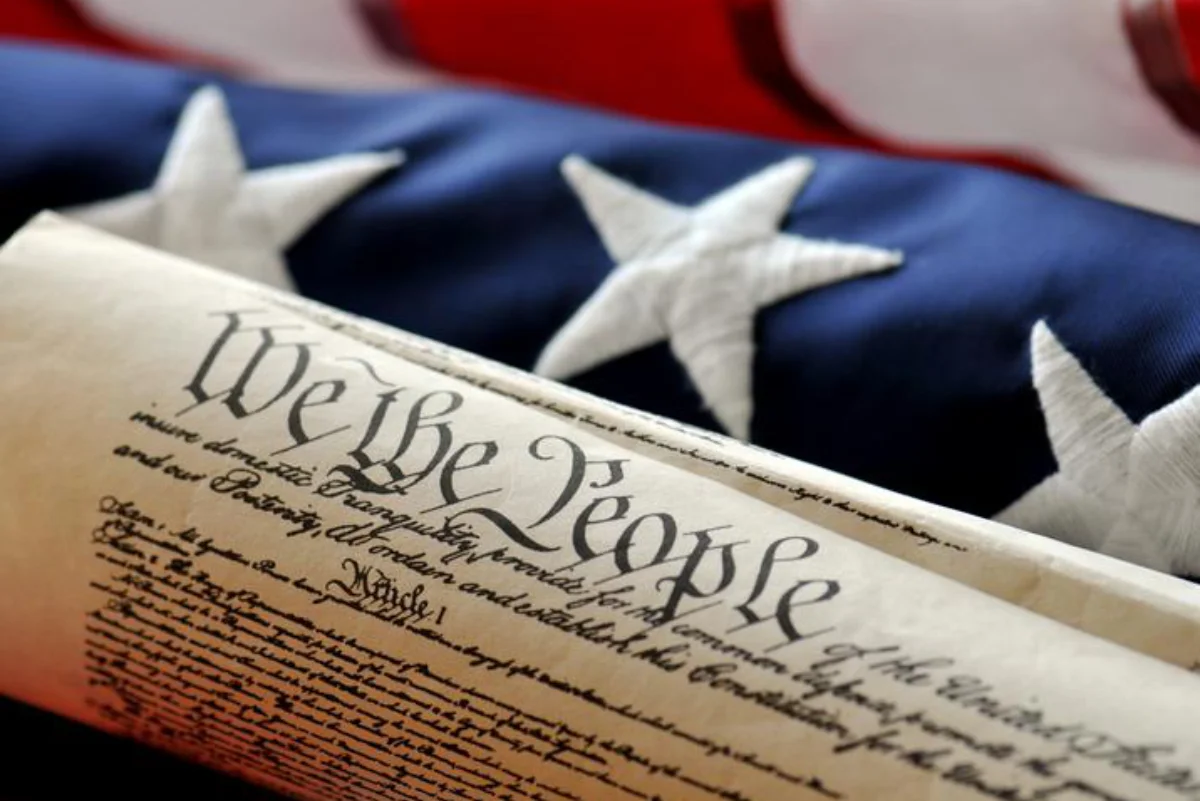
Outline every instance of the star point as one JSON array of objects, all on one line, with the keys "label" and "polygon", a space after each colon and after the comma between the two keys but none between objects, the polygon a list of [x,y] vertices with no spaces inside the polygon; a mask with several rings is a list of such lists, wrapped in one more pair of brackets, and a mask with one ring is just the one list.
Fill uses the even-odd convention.
[{"label": "star point", "polygon": [[1200,388],[1196,388],[1135,424],[1106,394],[1048,326],[1040,321],[1031,332],[1033,381],[1041,405],[1058,470],[997,515],[997,520],[1161,571],[1190,575],[1200,573],[1200,479]]},{"label": "star point", "polygon": [[681,207],[617,178],[576,154],[563,159],[561,170],[616,265],[605,280],[546,345],[534,369],[545,376],[562,380],[664,339],[687,372],[707,408],[727,431],[741,439],[748,439],[754,407],[752,391],[753,321],[758,309],[822,286],[892,268],[902,262],[901,253],[865,246],[813,240],[779,231],[779,226],[816,167],[811,158],[795,157],[778,162],[715,194],[694,208]]},{"label": "star point", "polygon": [[403,162],[401,151],[346,154],[310,162],[247,170],[226,100],[218,87],[210,85],[199,88],[184,106],[152,187],[112,199],[61,211],[85,224],[283,289],[294,289],[282,253],[310,226],[379,175]]}]

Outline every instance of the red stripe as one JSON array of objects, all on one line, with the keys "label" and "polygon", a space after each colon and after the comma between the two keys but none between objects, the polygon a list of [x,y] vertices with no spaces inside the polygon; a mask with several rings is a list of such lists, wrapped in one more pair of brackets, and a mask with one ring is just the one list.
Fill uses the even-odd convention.
[{"label": "red stripe", "polygon": [[784,54],[772,0],[430,0],[382,0],[390,3],[402,20],[407,54],[448,72],[663,121],[722,128],[816,144],[858,147],[916,156],[970,160],[1053,179],[1043,168],[1008,157],[945,149],[912,148],[896,142],[880,142],[851,129],[795,75]]},{"label": "red stripe", "polygon": [[614,110],[670,122],[723,127],[823,143],[854,144],[862,140],[823,118],[810,119],[762,88],[743,62],[744,42],[738,39],[724,0],[516,0],[391,0],[402,16],[407,41],[421,60],[445,71],[478,79],[496,81],[560,98],[596,104]]},{"label": "red stripe", "polygon": [[1175,0],[1174,5],[1176,28],[1187,61],[1189,76],[1195,84],[1200,74],[1200,0]]},{"label": "red stripe", "polygon": [[1192,0],[1179,0],[1179,6],[1172,0],[1124,0],[1123,13],[1125,32],[1138,63],[1143,78],[1149,88],[1180,123],[1194,131],[1200,131],[1200,95],[1195,78],[1200,57],[1200,10]]}]

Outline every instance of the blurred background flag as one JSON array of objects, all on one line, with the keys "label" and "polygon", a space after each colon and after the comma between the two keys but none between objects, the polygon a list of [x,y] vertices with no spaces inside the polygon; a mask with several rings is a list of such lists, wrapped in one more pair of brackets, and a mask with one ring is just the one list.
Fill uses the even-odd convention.
[{"label": "blurred background flag", "polygon": [[1200,2],[1193,0],[1012,0],[1002,3],[965,3],[955,0],[654,0],[204,0],[5,0],[0,33],[214,66],[251,77],[324,88],[399,88],[445,81],[467,81],[516,88],[665,121],[711,126],[819,144],[838,144],[920,155],[977,160],[1055,178],[1103,196],[1193,220],[1200,219],[1200,144]]}]

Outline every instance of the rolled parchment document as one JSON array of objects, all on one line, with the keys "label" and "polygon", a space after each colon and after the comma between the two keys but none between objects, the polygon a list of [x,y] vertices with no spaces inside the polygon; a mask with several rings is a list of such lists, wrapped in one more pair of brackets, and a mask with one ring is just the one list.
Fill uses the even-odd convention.
[{"label": "rolled parchment document", "polygon": [[612,405],[45,215],[0,251],[0,693],[304,799],[755,799],[1106,801],[1200,800],[1200,677],[1186,669],[1200,659],[1200,591],[1189,584],[929,506]]}]

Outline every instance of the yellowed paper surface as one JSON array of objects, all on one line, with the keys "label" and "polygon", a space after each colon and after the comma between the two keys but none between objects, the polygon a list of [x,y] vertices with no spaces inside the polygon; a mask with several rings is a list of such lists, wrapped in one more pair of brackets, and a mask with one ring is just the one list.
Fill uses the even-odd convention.
[{"label": "yellowed paper surface", "polygon": [[[1022,577],[1034,612],[859,542],[896,521],[856,514],[854,538],[836,530],[839,517],[797,514],[621,440],[691,437],[645,417],[605,432],[478,385],[503,379],[461,363],[456,379],[434,348],[424,355],[441,373],[362,342],[372,333],[319,323],[322,311],[45,216],[0,253],[0,458],[0,693],[166,748],[300,798],[643,799],[1062,799],[1200,799],[1200,680],[1173,662],[1198,644],[1165,642],[1196,630],[1197,595],[1182,583],[1147,579],[1069,550],[1049,551],[1067,570],[1046,563]],[[1121,613],[1090,634],[1081,596]],[[956,531],[933,511],[930,520],[909,519],[912,530]],[[1065,623],[1038,582],[1079,591],[1062,595]],[[998,533],[985,524],[955,541],[977,544]],[[578,400],[550,385],[542,405]],[[990,559],[1003,552],[962,548],[959,559]],[[762,454],[755,472],[784,469]],[[1033,560],[1018,548],[1015,570]]]},{"label": "yellowed paper surface", "polygon": [[597,436],[654,459],[706,477],[895,556],[1087,632],[1195,671],[1200,670],[1200,619],[1196,587],[1175,578],[998,523],[927,503],[706,431],[615,404],[456,349],[306,300],[275,295],[273,301],[377,348],[570,421]]}]

